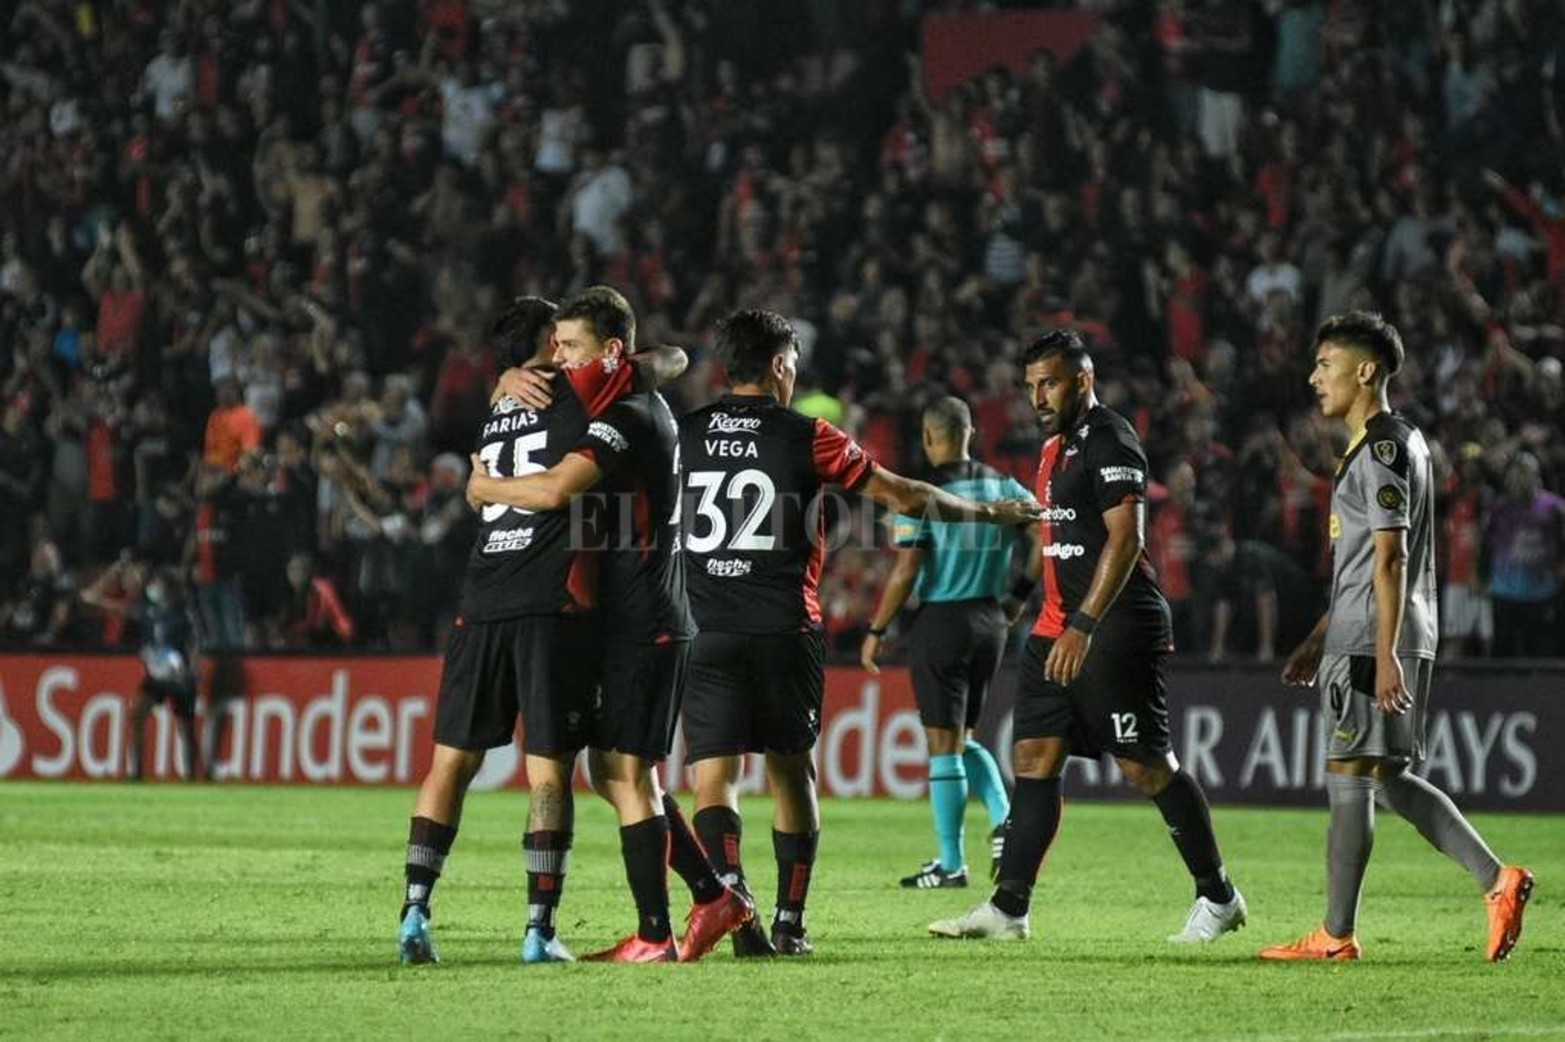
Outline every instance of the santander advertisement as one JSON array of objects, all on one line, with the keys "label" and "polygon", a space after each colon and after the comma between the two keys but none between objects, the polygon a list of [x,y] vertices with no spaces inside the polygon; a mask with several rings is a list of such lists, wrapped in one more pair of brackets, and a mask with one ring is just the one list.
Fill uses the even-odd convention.
[{"label": "santander advertisement", "polygon": [[[258,658],[244,663],[244,697],[230,701],[215,760],[215,779],[266,783],[411,785],[419,782],[430,760],[438,658]],[[1527,672],[1443,667],[1438,673],[1422,772],[1472,809],[1565,811],[1565,758],[1549,754],[1565,743],[1565,671],[1544,669]],[[1170,676],[1175,753],[1216,802],[1321,805],[1325,728],[1312,693],[1280,687],[1271,668],[1227,669],[1180,666]],[[127,774],[131,716],[143,667],[134,656],[0,655],[0,778],[114,780]],[[854,668],[828,668],[817,759],[823,795],[922,798],[926,789],[925,748],[907,671],[890,667],[877,677]],[[144,760],[147,777],[169,779],[185,775],[175,720],[165,706],[150,718]],[[977,730],[1009,774],[1013,670],[1002,671]],[[1067,787],[1072,797],[1133,798],[1112,762],[1073,760]],[[491,751],[475,784],[484,790],[526,785],[519,744]],[[689,786],[682,743],[678,741],[664,772],[665,784],[676,792]],[[765,789],[761,758],[749,758],[743,788],[752,793]],[[197,723],[207,749],[209,706],[203,698]]]},{"label": "santander advertisement", "polygon": [[[254,658],[244,664],[245,697],[227,703],[228,718],[215,759],[215,779],[273,783],[417,784],[429,764],[441,660],[431,657],[398,658]],[[113,780],[128,772],[132,712],[143,669],[136,656],[72,657],[0,655],[0,778]],[[828,794],[847,796],[888,795],[913,799],[924,792],[924,743],[906,670],[890,670],[875,678],[856,670],[828,670],[821,742],[823,790]],[[153,712],[143,753],[147,778],[178,778],[186,774],[175,718],[166,705]],[[490,752],[475,785],[483,789],[526,785],[519,743]],[[667,786],[676,790],[686,787],[682,741],[677,744],[664,773]],[[752,792],[765,788],[760,756],[749,762],[744,785]],[[199,747],[206,749],[211,708],[204,698],[198,708]]]}]

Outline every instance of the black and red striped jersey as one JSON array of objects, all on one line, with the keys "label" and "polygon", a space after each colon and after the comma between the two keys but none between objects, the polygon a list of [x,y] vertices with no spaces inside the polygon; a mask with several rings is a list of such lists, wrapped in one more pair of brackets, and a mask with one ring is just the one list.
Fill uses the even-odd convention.
[{"label": "black and red striped jersey", "polygon": [[708,407],[687,414],[678,422],[683,463],[683,538],[692,611],[702,630],[738,633],[796,632],[821,623],[818,588],[825,557],[826,505],[821,496],[823,486],[838,485],[855,491],[872,476],[876,464],[852,438],[826,421],[798,414],[770,396],[727,395]]},{"label": "black and red striped jersey", "polygon": [[[549,511],[534,511],[493,503],[481,509],[478,537],[469,556],[460,599],[459,616],[466,621],[491,621],[533,614],[574,613],[595,610],[598,600],[596,562],[588,549],[599,521],[593,510],[580,507]],[[529,409],[508,395],[496,400],[477,440],[476,452],[490,474],[510,478],[544,470],[559,462],[583,437],[591,420],[628,391],[634,378],[631,366],[594,363],[574,370],[553,372],[553,400],[545,410]]]},{"label": "black and red striped jersey", "polygon": [[[1044,601],[1032,634],[1053,639],[1063,633],[1069,614],[1079,609],[1090,588],[1097,563],[1108,538],[1103,513],[1127,502],[1145,502],[1148,469],[1145,455],[1131,423],[1101,404],[1090,409],[1072,430],[1053,436],[1044,445],[1034,491],[1044,513],[1040,523]],[[1172,648],[1171,614],[1144,548],[1122,591],[1098,622],[1098,631],[1151,651]]]},{"label": "black and red striped jersey", "polygon": [[695,633],[686,591],[683,562],[679,554],[679,441],[675,420],[664,398],[654,390],[642,390],[625,395],[591,421],[572,451],[591,457],[604,474],[598,486],[578,500],[603,505],[606,536],[601,564],[601,593],[609,639],[648,643],[690,639]]}]

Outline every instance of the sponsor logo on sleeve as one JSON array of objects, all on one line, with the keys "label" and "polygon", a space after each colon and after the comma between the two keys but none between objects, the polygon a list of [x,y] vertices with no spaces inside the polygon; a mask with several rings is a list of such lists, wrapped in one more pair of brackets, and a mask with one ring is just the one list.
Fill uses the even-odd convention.
[{"label": "sponsor logo on sleeve", "polygon": [[1401,490],[1391,485],[1383,485],[1378,490],[1376,496],[1377,503],[1383,508],[1389,510],[1401,510],[1405,504],[1405,497]]},{"label": "sponsor logo on sleeve", "polygon": [[588,428],[587,435],[604,443],[617,452],[625,452],[629,446],[628,440],[623,434],[610,424],[600,420],[592,422]]},{"label": "sponsor logo on sleeve", "polygon": [[1372,451],[1375,458],[1384,465],[1391,466],[1396,462],[1400,450],[1398,444],[1392,440],[1383,440],[1373,443]]},{"label": "sponsor logo on sleeve", "polygon": [[1120,466],[1101,467],[1099,471],[1101,481],[1108,483],[1130,482],[1139,485],[1144,482],[1144,472],[1136,467]]}]

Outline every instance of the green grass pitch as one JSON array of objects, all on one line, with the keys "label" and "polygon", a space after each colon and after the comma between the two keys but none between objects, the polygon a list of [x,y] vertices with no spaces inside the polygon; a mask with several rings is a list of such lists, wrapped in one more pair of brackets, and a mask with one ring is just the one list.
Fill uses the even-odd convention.
[{"label": "green grass pitch", "polygon": [[[360,1037],[529,1038],[1269,1039],[1565,1038],[1565,822],[1555,816],[1486,816],[1477,820],[1501,855],[1527,863],[1540,878],[1521,946],[1507,965],[1483,962],[1483,905],[1469,880],[1400,821],[1384,815],[1360,920],[1366,960],[1356,965],[1267,965],[1252,958],[1257,946],[1302,934],[1321,914],[1324,812],[1216,808],[1215,817],[1231,871],[1250,901],[1251,926],[1199,951],[1170,948],[1162,939],[1180,926],[1190,898],[1186,876],[1151,806],[1072,804],[1034,901],[1032,941],[1023,944],[935,941],[923,932],[928,920],[965,909],[988,891],[901,892],[894,881],[933,851],[926,805],[873,801],[829,802],[810,914],[816,957],[763,964],[733,960],[726,943],[698,966],[520,966],[515,961],[526,909],[520,847],[525,794],[475,794],[434,905],[442,966],[399,968],[393,957],[409,790],[0,784],[4,944],[0,946],[0,1038]],[[579,954],[609,944],[633,923],[609,811],[583,798],[561,932]],[[749,801],[746,853],[768,916],[773,877],[766,801]],[[979,876],[987,866],[985,821],[973,805],[968,847]],[[675,919],[688,904],[675,879]]]}]

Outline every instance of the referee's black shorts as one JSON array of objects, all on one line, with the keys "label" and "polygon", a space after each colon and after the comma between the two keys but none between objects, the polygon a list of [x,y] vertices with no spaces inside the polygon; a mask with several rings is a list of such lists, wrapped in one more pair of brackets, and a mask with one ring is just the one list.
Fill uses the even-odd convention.
[{"label": "referee's black shorts", "polygon": [[1106,753],[1135,760],[1171,752],[1165,664],[1167,651],[1149,650],[1144,639],[1127,640],[1101,630],[1095,635],[1080,675],[1067,687],[1046,679],[1044,668],[1054,640],[1034,635],[1027,640],[1020,672],[1014,719],[1013,740],[1055,737],[1067,739],[1072,755],[1094,758]]},{"label": "referee's black shorts", "polygon": [[768,752],[787,755],[805,752],[814,746],[819,732],[824,683],[824,640],[818,631],[770,634],[745,634],[703,631],[695,639],[685,696],[683,722],[688,761],[753,752]]},{"label": "referee's black shorts", "polygon": [[496,621],[463,621],[453,628],[446,649],[435,723],[436,743],[473,752],[510,744],[520,715],[524,730],[524,751],[539,756],[573,755],[587,744],[599,680],[600,632],[595,618],[563,615],[531,615]]},{"label": "referee's black shorts", "polygon": [[910,660],[913,684],[921,721],[925,727],[960,730],[976,727],[989,687],[1002,660],[1008,626],[1003,612],[995,598],[926,603],[918,612],[910,634]]}]

